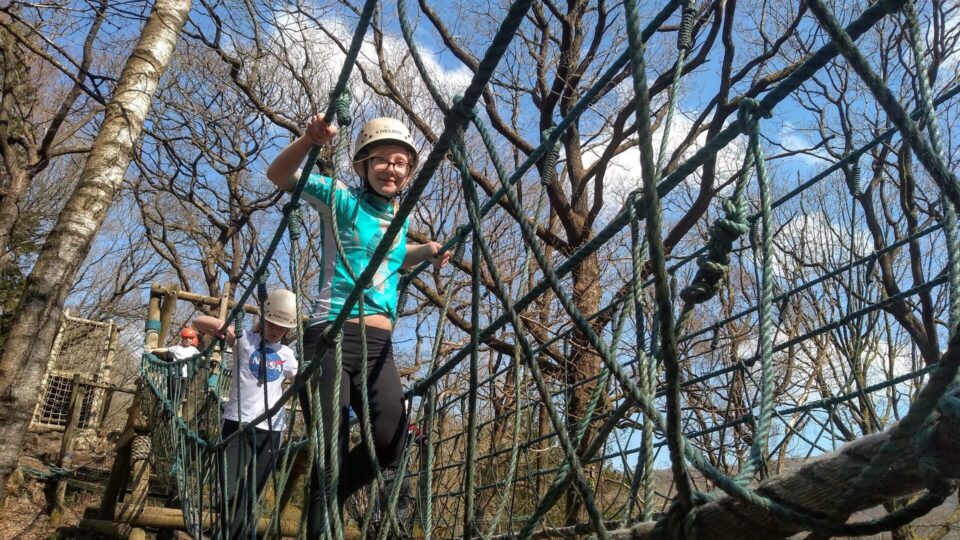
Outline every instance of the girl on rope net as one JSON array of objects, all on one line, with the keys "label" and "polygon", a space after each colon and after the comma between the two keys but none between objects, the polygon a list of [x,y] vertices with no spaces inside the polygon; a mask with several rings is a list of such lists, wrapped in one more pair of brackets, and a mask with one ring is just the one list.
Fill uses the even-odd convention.
[{"label": "girl on rope net", "polygon": [[[326,326],[340,314],[345,300],[355,286],[350,270],[358,277],[368,265],[372,254],[397,211],[399,195],[413,175],[418,156],[412,137],[404,124],[393,118],[377,118],[363,125],[353,150],[352,163],[360,182],[356,187],[312,173],[302,195],[321,214],[323,235],[319,294],[303,338],[304,362],[321,362],[319,387],[324,441],[331,441],[335,376],[335,352],[331,349],[319,359],[316,355]],[[342,371],[339,402],[339,439],[340,471],[337,495],[341,514],[345,500],[374,479],[375,472],[366,443],[361,443],[348,452],[349,408],[353,409],[363,422],[361,372],[366,361],[370,417],[376,456],[380,467],[389,467],[400,457],[408,433],[402,386],[393,358],[392,332],[397,313],[399,271],[431,259],[438,269],[450,260],[450,252],[443,252],[441,243],[412,244],[406,241],[407,224],[406,220],[400,232],[363,295],[367,356],[362,358],[359,304],[353,306],[342,332]],[[319,114],[308,119],[303,134],[280,153],[267,169],[268,179],[283,190],[292,191],[299,175],[298,167],[314,145],[324,145],[332,140],[338,131]],[[318,472],[314,466],[310,487],[309,538],[320,538],[325,501]],[[335,211],[340,240],[349,269],[338,254],[333,234],[331,209]],[[303,411],[310,412],[308,394],[305,390],[300,395]]]},{"label": "girl on rope net", "polygon": [[[234,539],[249,536],[257,521],[257,501],[275,467],[285,425],[285,408],[250,429],[246,424],[277,403],[282,393],[282,382],[293,380],[298,370],[298,362],[293,350],[282,342],[290,330],[297,326],[296,295],[291,291],[279,289],[270,292],[264,305],[263,323],[257,322],[238,338],[232,325],[221,335],[233,350],[232,381],[224,408],[221,437],[226,437],[246,427],[244,432],[229,443],[223,452],[225,479],[224,491],[227,509],[233,509],[228,531],[220,537]],[[194,327],[203,334],[217,335],[224,323],[221,319],[210,316],[201,316],[194,320]],[[248,482],[255,480],[255,492],[251,495]]]}]

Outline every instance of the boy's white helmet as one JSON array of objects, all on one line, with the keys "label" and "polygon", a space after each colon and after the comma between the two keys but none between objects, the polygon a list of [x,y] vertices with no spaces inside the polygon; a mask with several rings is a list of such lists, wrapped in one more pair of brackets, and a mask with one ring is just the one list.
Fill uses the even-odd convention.
[{"label": "boy's white helmet", "polygon": [[277,289],[270,292],[264,306],[264,317],[266,321],[285,328],[295,328],[297,324],[296,312],[297,304],[296,295],[291,291],[284,289]]},{"label": "boy's white helmet", "polygon": [[417,150],[410,132],[404,124],[396,119],[385,117],[371,119],[363,126],[356,140],[352,159],[354,169],[358,176],[363,177],[363,163],[357,161],[363,150],[376,143],[394,143],[406,147],[411,154],[411,168],[415,167],[417,160]]}]

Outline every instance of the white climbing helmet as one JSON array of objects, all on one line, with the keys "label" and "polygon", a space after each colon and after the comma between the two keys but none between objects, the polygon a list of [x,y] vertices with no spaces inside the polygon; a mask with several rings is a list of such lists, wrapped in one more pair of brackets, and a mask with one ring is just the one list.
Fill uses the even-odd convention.
[{"label": "white climbing helmet", "polygon": [[358,176],[363,177],[363,163],[357,161],[363,150],[376,143],[382,143],[386,142],[398,144],[407,148],[411,154],[411,168],[415,168],[417,163],[417,150],[410,132],[404,124],[396,119],[385,117],[371,119],[363,126],[356,140],[352,159],[354,169]]},{"label": "white climbing helmet", "polygon": [[297,326],[296,312],[297,304],[296,295],[291,291],[284,289],[277,289],[270,292],[264,306],[264,316],[265,320],[278,326],[286,328],[293,328]]}]

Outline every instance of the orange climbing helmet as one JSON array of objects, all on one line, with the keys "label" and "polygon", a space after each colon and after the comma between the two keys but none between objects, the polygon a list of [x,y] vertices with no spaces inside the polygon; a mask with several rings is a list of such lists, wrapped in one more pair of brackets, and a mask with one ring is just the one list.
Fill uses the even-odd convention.
[{"label": "orange climbing helmet", "polygon": [[197,340],[197,334],[196,330],[192,327],[184,327],[180,333],[180,337],[186,339]]}]

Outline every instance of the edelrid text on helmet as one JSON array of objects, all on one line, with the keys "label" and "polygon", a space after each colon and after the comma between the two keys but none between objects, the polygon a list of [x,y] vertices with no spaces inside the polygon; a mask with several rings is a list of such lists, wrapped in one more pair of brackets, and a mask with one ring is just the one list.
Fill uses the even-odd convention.
[{"label": "edelrid text on helmet", "polygon": [[397,144],[404,147],[410,152],[411,166],[416,167],[418,154],[412,136],[406,126],[398,120],[391,118],[384,117],[371,120],[362,127],[355,144],[352,158],[354,169],[358,176],[364,177],[364,167],[362,161],[358,162],[373,145],[389,143]]},{"label": "edelrid text on helmet", "polygon": [[288,328],[293,328],[297,326],[296,313],[297,302],[295,293],[285,289],[278,289],[270,292],[264,306],[264,319],[269,322],[281,327]]}]

